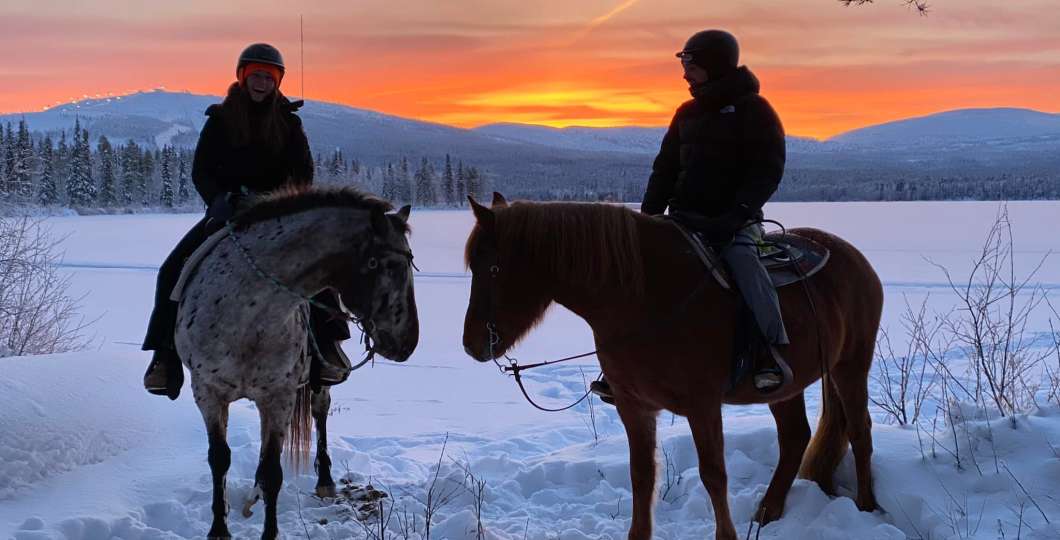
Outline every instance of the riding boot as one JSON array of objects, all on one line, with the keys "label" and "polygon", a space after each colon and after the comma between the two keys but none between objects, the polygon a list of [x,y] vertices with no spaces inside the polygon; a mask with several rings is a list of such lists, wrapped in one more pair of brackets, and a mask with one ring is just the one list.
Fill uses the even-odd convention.
[{"label": "riding boot", "polygon": [[148,392],[157,395],[164,395],[175,401],[179,395],[183,384],[184,374],[180,359],[175,350],[162,348],[154,351],[151,361],[144,376],[144,385]]},{"label": "riding boot", "polygon": [[178,303],[170,299],[170,295],[178,280],[186,259],[217,227],[211,228],[208,220],[204,218],[189,230],[163,262],[157,276],[154,303],[142,349],[146,351],[154,351],[151,362],[144,376],[144,385],[148,392],[159,395],[165,395],[174,400],[178,397],[183,383],[184,375],[180,359],[176,352],[174,342],[175,329],[178,312]]}]

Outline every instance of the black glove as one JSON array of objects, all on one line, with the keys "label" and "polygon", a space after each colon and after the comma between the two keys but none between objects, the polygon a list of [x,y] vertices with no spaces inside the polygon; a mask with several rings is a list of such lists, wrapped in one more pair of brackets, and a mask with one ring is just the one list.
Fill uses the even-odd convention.
[{"label": "black glove", "polygon": [[215,196],[213,200],[207,209],[207,217],[216,222],[224,223],[231,219],[235,212],[236,207],[241,196],[239,194],[230,192],[222,192]]},{"label": "black glove", "polygon": [[694,231],[701,234],[710,244],[719,246],[731,243],[736,233],[747,224],[749,219],[741,208],[713,218],[708,218],[698,214],[682,211],[671,211],[671,215],[679,222]]}]

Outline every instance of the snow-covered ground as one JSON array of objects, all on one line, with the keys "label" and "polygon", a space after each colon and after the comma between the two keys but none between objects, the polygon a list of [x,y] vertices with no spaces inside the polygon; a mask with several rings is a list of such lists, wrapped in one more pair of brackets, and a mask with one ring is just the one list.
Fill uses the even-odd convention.
[{"label": "snow-covered ground", "polygon": [[[422,500],[441,456],[442,468],[435,487],[453,496],[432,521],[431,538],[476,538],[476,512],[467,472],[485,483],[481,513],[486,539],[624,538],[631,510],[625,437],[615,411],[596,403],[593,422],[586,404],[566,413],[546,414],[529,407],[509,379],[464,355],[460,340],[469,284],[461,259],[463,244],[473,219],[468,211],[414,211],[412,245],[421,271],[416,282],[421,321],[421,343],[411,360],[400,365],[381,360],[333,390],[335,401],[329,427],[336,475],[386,491],[391,537],[399,539],[403,511],[415,516],[416,530],[423,533]],[[65,235],[65,269],[71,274],[97,338],[91,351],[57,355],[0,359],[0,539],[154,539],[203,537],[209,526],[211,489],[202,421],[187,390],[176,403],[144,393],[139,382],[148,357],[139,350],[158,264],[196,215],[141,215],[50,218],[54,233]],[[1060,410],[1044,409],[1013,419],[968,421],[957,430],[962,465],[926,432],[875,424],[875,491],[883,511],[863,514],[848,497],[829,498],[812,483],[797,481],[788,499],[783,519],[762,529],[760,538],[1060,538]],[[883,325],[896,329],[906,298],[915,303],[926,297],[940,310],[954,303],[942,275],[925,256],[962,275],[998,211],[996,203],[773,204],[766,211],[790,226],[818,226],[843,235],[866,253],[883,279],[888,297]],[[713,517],[698,476],[691,438],[683,420],[662,414],[660,424],[660,488],[655,534],[662,539],[713,538]],[[772,419],[764,407],[726,408],[726,453],[731,503],[738,529],[745,530],[772,473],[777,453]],[[315,475],[288,470],[280,502],[281,529],[288,538],[367,538],[379,521],[350,501],[321,501],[312,496]],[[260,535],[261,507],[250,520],[238,515],[239,504],[252,487],[258,452],[257,415],[250,403],[234,405],[228,432],[234,460],[229,476],[232,533],[241,538]],[[1060,202],[1010,203],[1019,269],[1031,269],[1048,251],[1060,251],[1055,229]],[[592,340],[584,322],[556,308],[514,354],[526,361],[590,350]],[[531,391],[555,405],[578,396],[599,370],[590,360],[529,374]],[[1037,277],[1054,298],[1060,294],[1060,263],[1048,261]],[[841,492],[848,492],[855,479],[849,457],[837,472]],[[1048,320],[1042,314],[1032,320],[1030,331],[1048,331]],[[815,385],[808,400],[811,418],[817,416],[818,392]]]}]

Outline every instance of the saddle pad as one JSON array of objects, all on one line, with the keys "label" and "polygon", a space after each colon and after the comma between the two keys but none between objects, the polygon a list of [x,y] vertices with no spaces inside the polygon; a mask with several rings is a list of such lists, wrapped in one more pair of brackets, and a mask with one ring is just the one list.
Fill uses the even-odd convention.
[{"label": "saddle pad", "polygon": [[768,271],[775,287],[780,287],[801,281],[813,275],[825,266],[830,256],[830,252],[827,248],[808,238],[792,234],[771,233],[764,236],[761,260]]},{"label": "saddle pad", "polygon": [[184,288],[205,256],[212,251],[219,242],[228,236],[229,231],[226,227],[208,237],[205,242],[201,245],[188,257],[183,266],[177,283],[170,295],[170,300],[178,302],[182,300]]},{"label": "saddle pad", "polygon": [[[827,248],[810,239],[792,234],[771,233],[764,236],[761,249],[761,261],[768,272],[776,288],[796,283],[815,274],[827,263],[830,253]],[[731,289],[733,281],[727,267],[714,249],[704,244],[700,236],[694,233],[676,221],[671,220],[689,244],[709,272],[723,288]]]}]

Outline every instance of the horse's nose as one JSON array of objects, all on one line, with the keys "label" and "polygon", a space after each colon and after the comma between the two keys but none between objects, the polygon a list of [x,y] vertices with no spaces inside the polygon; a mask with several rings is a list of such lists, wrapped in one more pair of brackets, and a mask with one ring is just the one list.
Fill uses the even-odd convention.
[{"label": "horse's nose", "polygon": [[464,347],[465,353],[473,358],[477,358],[477,357],[470,346],[465,344]]}]

